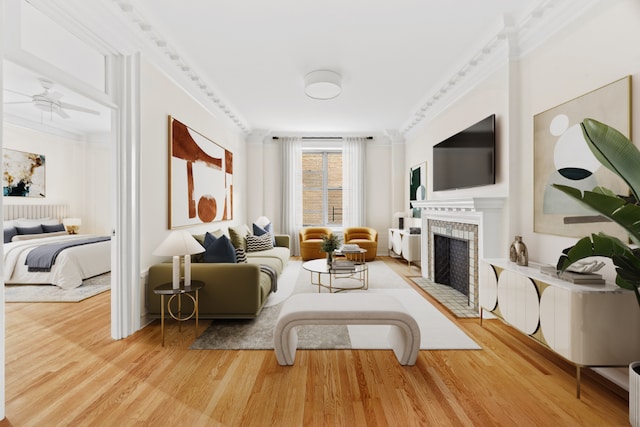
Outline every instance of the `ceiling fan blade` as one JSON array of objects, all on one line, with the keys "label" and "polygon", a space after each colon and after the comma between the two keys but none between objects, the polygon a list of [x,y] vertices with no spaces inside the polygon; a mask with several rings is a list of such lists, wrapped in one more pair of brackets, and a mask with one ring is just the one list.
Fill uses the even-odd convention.
[{"label": "ceiling fan blade", "polygon": [[94,110],[79,106],[71,104],[63,103],[61,101],[60,106],[61,107],[65,109],[78,111],[97,115],[100,115],[100,112]]},{"label": "ceiling fan blade", "polygon": [[54,112],[60,116],[61,117],[67,119],[71,117],[65,112],[65,111],[60,108],[53,108],[53,112]]},{"label": "ceiling fan blade", "polygon": [[6,102],[2,103],[5,105],[14,104],[30,104],[33,102],[31,101],[17,101],[13,102]]},{"label": "ceiling fan blade", "polygon": [[58,92],[51,92],[46,94],[46,97],[53,101],[57,101],[61,99],[63,96],[64,95]]},{"label": "ceiling fan blade", "polygon": [[33,96],[28,94],[27,94],[17,91],[6,88],[4,88],[5,91],[16,94],[30,98]]}]

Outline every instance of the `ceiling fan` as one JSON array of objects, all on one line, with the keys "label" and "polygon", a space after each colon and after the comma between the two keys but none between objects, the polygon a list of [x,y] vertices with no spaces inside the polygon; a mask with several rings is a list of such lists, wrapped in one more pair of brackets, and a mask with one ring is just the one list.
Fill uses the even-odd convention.
[{"label": "ceiling fan", "polygon": [[49,91],[54,87],[54,82],[44,78],[38,78],[39,81],[44,90],[43,92],[37,94],[31,95],[26,94],[8,89],[4,89],[9,91],[32,99],[29,101],[8,102],[4,104],[22,104],[31,103],[39,110],[52,114],[54,113],[61,117],[66,119],[70,117],[65,110],[72,110],[91,114],[100,115],[98,111],[72,104],[61,102],[63,94],[53,91]]}]

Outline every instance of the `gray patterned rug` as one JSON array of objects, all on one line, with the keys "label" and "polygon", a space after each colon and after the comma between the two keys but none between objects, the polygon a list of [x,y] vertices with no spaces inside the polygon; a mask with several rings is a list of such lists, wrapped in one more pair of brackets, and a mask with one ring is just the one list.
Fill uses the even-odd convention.
[{"label": "gray patterned rug", "polygon": [[82,285],[76,288],[65,290],[53,285],[5,285],[5,302],[78,302],[106,291],[110,289],[111,285],[111,280],[110,273],[107,273],[84,280]]},{"label": "gray patterned rug", "polygon": [[[273,349],[273,330],[283,302],[292,294],[303,293],[318,293],[318,287],[310,285],[310,273],[302,268],[300,261],[290,261],[279,280],[278,291],[266,305],[257,319],[243,320],[232,319],[226,320],[214,320],[211,325],[189,348],[198,350],[209,349],[230,349],[234,350],[251,349]],[[383,261],[374,261],[369,263],[369,289],[348,292],[383,293],[393,295],[401,301],[418,322],[421,330],[421,349],[480,349],[477,344],[386,265]],[[298,349],[385,349],[389,348],[386,338],[389,326],[362,325],[358,326],[330,325],[298,327]]]}]

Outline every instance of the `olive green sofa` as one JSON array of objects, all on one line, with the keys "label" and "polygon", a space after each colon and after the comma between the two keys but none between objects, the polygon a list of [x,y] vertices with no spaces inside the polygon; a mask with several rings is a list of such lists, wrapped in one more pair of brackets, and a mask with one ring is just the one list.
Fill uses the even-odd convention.
[{"label": "olive green sofa", "polygon": [[[260,265],[268,265],[280,276],[290,257],[290,237],[286,235],[275,235],[275,245],[272,249],[255,252],[247,252],[247,263],[212,263],[192,262],[191,267],[192,280],[202,281],[205,285],[203,289],[199,291],[199,317],[203,319],[230,318],[254,318],[259,315],[271,291],[271,279],[269,274],[261,271]],[[172,263],[161,263],[150,266],[146,289],[146,305],[148,317],[161,317],[160,296],[152,292],[155,287],[172,281]],[[185,310],[190,310],[191,305],[188,301]]]}]

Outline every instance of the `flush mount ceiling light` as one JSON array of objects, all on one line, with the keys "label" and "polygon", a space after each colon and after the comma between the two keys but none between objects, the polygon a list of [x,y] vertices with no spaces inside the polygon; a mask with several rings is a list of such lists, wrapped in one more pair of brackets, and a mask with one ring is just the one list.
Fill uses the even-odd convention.
[{"label": "flush mount ceiling light", "polygon": [[341,92],[341,76],[333,71],[325,70],[319,70],[308,73],[305,77],[305,94],[311,98],[325,100],[337,97]]}]

